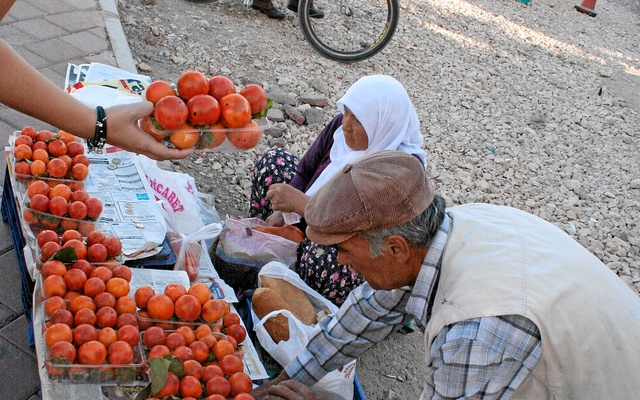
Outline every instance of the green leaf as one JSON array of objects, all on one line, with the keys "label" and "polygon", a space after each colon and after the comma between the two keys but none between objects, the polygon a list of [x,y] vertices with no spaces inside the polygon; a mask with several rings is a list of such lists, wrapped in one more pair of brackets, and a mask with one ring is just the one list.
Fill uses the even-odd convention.
[{"label": "green leaf", "polygon": [[149,117],[154,128],[160,131],[164,131],[164,129],[157,121],[153,115]]},{"label": "green leaf", "polygon": [[70,360],[65,357],[59,356],[56,356],[52,357],[48,357],[47,360],[53,364],[58,365],[70,365],[72,364]]},{"label": "green leaf", "polygon": [[151,394],[154,395],[157,393],[165,386],[168,372],[171,364],[171,360],[164,358],[154,358],[149,361],[151,372]]},{"label": "green leaf", "polygon": [[137,371],[135,367],[133,366],[129,366],[131,367],[125,367],[117,368],[115,371],[115,381],[119,383],[131,382],[131,381],[135,380]]},{"label": "green leaf", "polygon": [[[181,379],[184,375],[184,363],[178,358],[174,356],[170,356],[173,358],[169,367],[169,371],[175,374]],[[169,356],[164,356],[167,357]]]},{"label": "green leaf", "polygon": [[151,372],[151,394],[154,395],[160,391],[165,386],[168,372],[172,372],[178,376],[178,378],[182,378],[184,374],[184,364],[180,359],[170,354],[160,358],[154,358],[149,361]]},{"label": "green leaf", "polygon": [[60,218],[55,216],[50,215],[42,214],[40,218],[40,219],[45,220],[53,224],[56,224],[58,221],[59,223]]},{"label": "green leaf", "polygon": [[145,400],[150,397],[151,397],[151,390],[152,382],[151,382],[147,385],[136,395],[135,400]]},{"label": "green leaf", "polygon": [[200,134],[200,138],[196,146],[197,149],[203,149],[216,147],[226,138],[222,136],[222,141],[217,137],[207,128],[199,128]]},{"label": "green leaf", "polygon": [[66,247],[63,247],[52,256],[52,259],[60,261],[64,263],[72,263],[78,260],[77,254],[74,248],[70,246]]},{"label": "green leaf", "polygon": [[261,118],[266,117],[267,114],[269,109],[271,108],[273,104],[273,100],[269,98],[267,98],[267,101],[265,106],[261,111],[257,113],[252,116],[253,119],[257,119]]}]

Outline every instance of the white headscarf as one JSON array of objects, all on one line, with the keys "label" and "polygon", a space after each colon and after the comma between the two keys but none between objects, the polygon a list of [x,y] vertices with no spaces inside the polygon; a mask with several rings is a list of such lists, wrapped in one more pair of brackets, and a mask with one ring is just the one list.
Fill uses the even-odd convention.
[{"label": "white headscarf", "polygon": [[334,134],[334,143],[330,152],[331,161],[315,182],[304,194],[311,196],[337,173],[343,169],[345,165],[353,162],[360,157],[379,150],[398,150],[418,156],[426,168],[426,153],[421,148],[423,138],[419,128],[419,121],[413,105],[401,83],[389,76],[381,75],[371,75],[360,79],[349,88],[345,94],[337,103],[339,110],[344,114],[344,106],[348,107],[362,125],[368,137],[368,148],[360,151],[355,151],[348,147],[345,141],[342,126]]}]

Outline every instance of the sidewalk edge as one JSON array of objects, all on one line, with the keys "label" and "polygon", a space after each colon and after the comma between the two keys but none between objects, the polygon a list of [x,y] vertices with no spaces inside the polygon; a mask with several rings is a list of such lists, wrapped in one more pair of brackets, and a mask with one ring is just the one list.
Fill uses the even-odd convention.
[{"label": "sidewalk edge", "polygon": [[115,0],[99,0],[102,16],[104,20],[108,36],[116,61],[118,68],[134,73],[138,73],[135,61],[134,60],[125,34],[121,22]]}]

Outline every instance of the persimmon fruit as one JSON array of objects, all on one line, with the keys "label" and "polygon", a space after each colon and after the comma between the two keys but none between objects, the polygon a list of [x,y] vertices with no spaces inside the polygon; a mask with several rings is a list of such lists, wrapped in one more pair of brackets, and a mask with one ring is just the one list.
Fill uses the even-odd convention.
[{"label": "persimmon fruit", "polygon": [[156,80],[149,85],[145,91],[145,96],[146,100],[151,102],[155,105],[159,100],[167,96],[177,96],[177,93],[173,86],[168,82],[163,80]]},{"label": "persimmon fruit", "polygon": [[148,300],[147,305],[147,310],[152,319],[166,320],[170,319],[174,313],[174,304],[170,297],[164,294],[155,294]]},{"label": "persimmon fruit", "polygon": [[74,324],[77,326],[83,324],[95,325],[97,320],[96,313],[90,309],[86,308],[78,310],[74,316]]},{"label": "persimmon fruit", "polygon": [[172,132],[169,135],[169,140],[176,148],[181,149],[186,149],[193,148],[198,142],[200,138],[200,133],[196,131],[191,127],[186,124],[183,128]]},{"label": "persimmon fruit", "polygon": [[178,78],[176,83],[178,94],[181,98],[187,101],[196,96],[202,94],[207,94],[209,91],[209,82],[206,76],[202,72],[194,70],[188,70],[183,72],[182,72]]},{"label": "persimmon fruit", "polygon": [[234,396],[244,393],[250,394],[253,389],[253,384],[251,379],[245,372],[239,371],[234,373],[228,378],[230,385],[231,394]]},{"label": "persimmon fruit", "polygon": [[78,349],[77,354],[78,360],[80,364],[89,365],[98,365],[103,364],[107,357],[107,350],[105,346],[100,341],[95,340],[84,343]]},{"label": "persimmon fruit", "polygon": [[152,393],[156,398],[160,399],[167,396],[173,396],[178,394],[180,387],[180,380],[173,372],[168,372],[165,384],[161,390],[154,394]]},{"label": "persimmon fruit", "polygon": [[267,96],[265,91],[260,85],[254,84],[248,84],[240,90],[239,94],[246,98],[249,102],[251,107],[251,114],[257,114],[265,108],[267,101]]},{"label": "persimmon fruit", "polygon": [[152,348],[157,345],[165,345],[167,335],[164,329],[158,326],[154,326],[147,329],[144,333],[143,338],[143,342],[147,348]]},{"label": "persimmon fruit", "polygon": [[202,387],[199,379],[195,377],[190,375],[186,375],[181,379],[180,384],[180,388],[179,393],[183,398],[188,397],[199,398],[202,393]]},{"label": "persimmon fruit", "polygon": [[179,128],[187,122],[188,116],[188,109],[184,100],[177,96],[166,96],[157,102],[154,108],[153,114],[156,121],[161,125],[164,130],[173,130]]},{"label": "persimmon fruit", "polygon": [[68,290],[76,291],[80,291],[83,289],[87,279],[88,279],[86,275],[82,270],[75,268],[71,268],[66,270],[63,276]]},{"label": "persimmon fruit", "polygon": [[98,331],[94,325],[88,324],[81,324],[76,326],[73,330],[73,343],[77,346],[81,346],[86,343],[92,341],[97,341],[98,335]]},{"label": "persimmon fruit", "polygon": [[98,309],[96,313],[96,325],[101,328],[105,328],[108,327],[113,328],[116,324],[118,315],[115,309],[109,306],[105,306]]},{"label": "persimmon fruit", "polygon": [[[41,276],[45,279],[52,275],[57,275],[64,276],[67,271],[66,265],[60,261],[56,260],[48,260],[42,264],[40,270]],[[70,289],[73,290],[79,290],[77,289]]]},{"label": "persimmon fruit", "polygon": [[261,136],[261,132],[260,128],[258,124],[255,120],[249,120],[241,129],[235,130],[228,132],[227,137],[233,146],[241,150],[247,150],[252,148],[256,146],[259,142]]},{"label": "persimmon fruit", "polygon": [[210,289],[208,285],[203,283],[199,282],[193,284],[187,289],[187,293],[196,297],[200,302],[202,304],[206,303],[208,300],[212,299],[212,294]]},{"label": "persimmon fruit", "polygon": [[227,134],[227,130],[220,122],[216,122],[216,123],[207,128],[200,128],[200,138],[197,144],[197,149],[211,149],[215,148],[219,146],[226,140]]},{"label": "persimmon fruit", "polygon": [[151,297],[155,295],[155,291],[149,286],[141,286],[135,290],[134,296],[137,306],[141,309],[146,309],[148,301]]},{"label": "persimmon fruit", "polygon": [[[188,119],[189,123],[193,125],[212,125],[218,121],[220,114],[220,109],[218,101],[214,97],[207,94],[199,94],[190,98],[187,103],[188,110],[189,114]],[[29,153],[31,152],[31,148],[29,146]]]},{"label": "persimmon fruit", "polygon": [[213,96],[216,100],[220,101],[221,98],[229,94],[236,93],[236,89],[235,85],[232,80],[225,76],[221,75],[217,75],[209,78],[209,95]]},{"label": "persimmon fruit", "polygon": [[175,312],[176,316],[182,320],[190,322],[197,320],[200,315],[201,309],[201,305],[199,300],[195,296],[187,294],[184,294],[177,299],[175,303]]},{"label": "persimmon fruit", "polygon": [[223,317],[225,308],[225,301],[220,299],[210,299],[202,305],[201,313],[201,317],[207,322],[211,323],[215,322],[219,320]]},{"label": "persimmon fruit", "polygon": [[111,327],[104,327],[98,331],[98,338],[97,340],[101,342],[108,349],[109,345],[110,345],[118,340],[117,334],[116,330]]},{"label": "persimmon fruit", "polygon": [[49,193],[51,189],[49,185],[45,182],[41,180],[33,180],[29,185],[27,189],[27,195],[30,199],[31,198],[36,194],[42,194],[48,197]]},{"label": "persimmon fruit", "polygon": [[231,389],[229,383],[227,379],[223,377],[214,376],[206,382],[206,390],[208,395],[218,394],[226,398],[229,394]]},{"label": "persimmon fruit", "polygon": [[122,365],[129,364],[133,363],[134,359],[134,352],[133,348],[130,343],[122,340],[118,340],[110,345],[107,350],[108,356],[108,362],[111,364]]},{"label": "persimmon fruit", "polygon": [[46,345],[50,348],[56,343],[62,341],[72,343],[73,339],[73,333],[71,328],[69,325],[61,323],[55,323],[48,327],[44,334],[45,341]]},{"label": "persimmon fruit", "polygon": [[245,126],[251,119],[251,107],[249,101],[241,95],[237,93],[233,93],[225,96],[220,99],[220,121],[226,128],[239,128]]},{"label": "persimmon fruit", "polygon": [[164,293],[166,295],[175,303],[178,299],[181,296],[187,294],[187,290],[182,284],[176,283],[170,283],[165,286]]}]

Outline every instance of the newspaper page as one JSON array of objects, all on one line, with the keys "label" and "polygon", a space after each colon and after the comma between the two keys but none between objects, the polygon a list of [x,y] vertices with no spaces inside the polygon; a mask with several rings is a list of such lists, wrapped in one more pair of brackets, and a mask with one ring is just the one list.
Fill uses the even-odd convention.
[{"label": "newspaper page", "polygon": [[115,235],[122,241],[124,255],[129,258],[133,258],[155,254],[166,236],[166,224],[161,215],[154,197],[135,154],[106,146],[107,151],[101,154],[87,153],[90,160],[89,174],[85,182],[85,190],[90,196],[99,198],[103,204],[103,210],[98,221],[96,228],[108,235]]},{"label": "newspaper page", "polygon": [[153,80],[148,76],[139,74],[135,74],[115,67],[100,63],[92,62],[93,63],[77,65],[68,63],[64,85],[68,92],[72,92],[86,86],[97,85],[109,87],[130,92],[130,93],[141,94]]},{"label": "newspaper page", "polygon": [[227,284],[219,275],[215,269],[207,250],[206,246],[202,243],[200,243],[200,253],[198,269],[198,277],[195,282],[204,283],[208,285],[215,299],[222,299],[230,303],[237,303],[238,299],[235,292],[232,287]]}]

